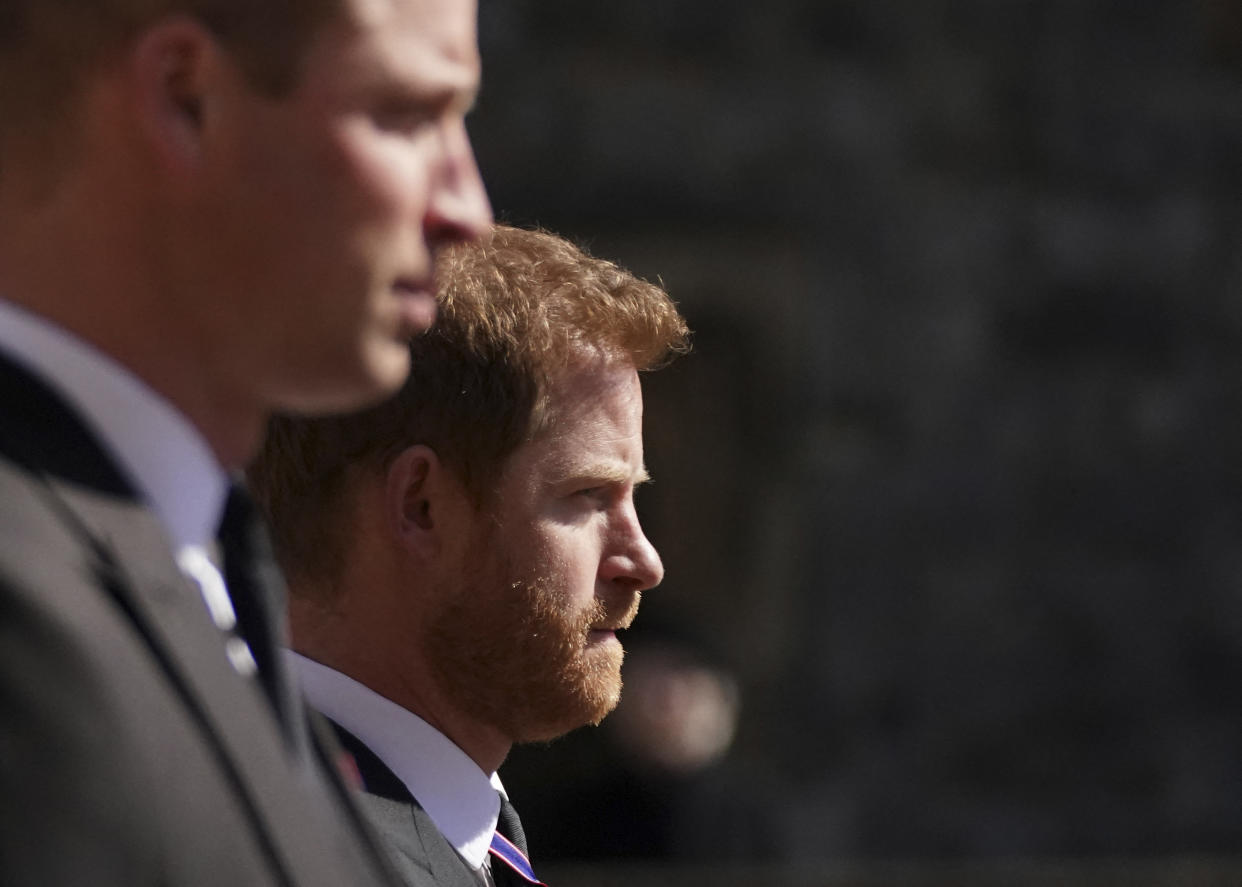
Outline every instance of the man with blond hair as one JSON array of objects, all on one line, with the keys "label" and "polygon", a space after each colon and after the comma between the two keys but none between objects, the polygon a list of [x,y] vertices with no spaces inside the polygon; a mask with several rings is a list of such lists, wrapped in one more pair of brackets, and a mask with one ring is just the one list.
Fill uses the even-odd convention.
[{"label": "man with blond hair", "polygon": [[438,268],[440,318],[432,331],[411,343],[413,373],[396,399],[361,414],[330,420],[276,419],[250,479],[272,522],[278,555],[290,578],[294,660],[311,703],[328,716],[355,757],[367,792],[364,799],[409,884],[462,885],[524,883],[533,879],[521,832],[495,773],[514,743],[545,740],[603,718],[619,701],[622,648],[615,634],[633,621],[641,592],[658,584],[664,571],[635,514],[634,489],[645,480],[639,374],[686,347],[686,324],[664,291],[549,234],[499,226],[480,242],[447,249]]},{"label": "man with blond hair", "polygon": [[282,657],[283,590],[241,495],[229,495],[228,473],[250,460],[273,409],[315,412],[362,407],[396,391],[408,371],[407,339],[434,319],[433,260],[440,247],[481,234],[491,217],[463,124],[479,80],[474,0],[10,0],[0,12],[0,884],[165,887],[372,885],[390,883],[383,853],[336,775],[332,749],[315,738]]}]

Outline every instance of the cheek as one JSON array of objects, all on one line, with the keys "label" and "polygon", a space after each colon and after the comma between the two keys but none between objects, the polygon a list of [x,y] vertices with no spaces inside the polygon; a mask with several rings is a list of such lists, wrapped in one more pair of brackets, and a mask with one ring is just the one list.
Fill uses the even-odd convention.
[{"label": "cheek", "polygon": [[403,222],[420,218],[427,200],[428,188],[428,159],[431,149],[430,136],[413,137],[381,132],[366,124],[348,127],[342,137],[338,156],[339,176],[348,183],[354,194],[359,214],[382,218],[393,217]]},{"label": "cheek", "polygon": [[593,536],[582,531],[562,541],[557,548],[555,560],[559,573],[559,584],[570,606],[576,610],[582,610],[592,605],[595,599],[599,564],[599,546]]}]

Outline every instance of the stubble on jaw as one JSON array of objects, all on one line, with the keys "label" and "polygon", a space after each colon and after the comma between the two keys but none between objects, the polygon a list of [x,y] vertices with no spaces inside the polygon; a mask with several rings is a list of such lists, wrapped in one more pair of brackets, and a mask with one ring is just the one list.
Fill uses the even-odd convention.
[{"label": "stubble on jaw", "polygon": [[588,646],[589,630],[598,624],[629,624],[638,610],[641,594],[626,590],[606,599],[594,598],[588,608],[567,614],[564,595],[546,574],[503,581],[500,576],[514,576],[509,557],[502,557],[498,570],[490,571],[481,563],[459,578],[456,589],[438,597],[441,609],[424,638],[426,655],[441,692],[475,722],[487,724],[517,743],[550,740],[580,726],[599,723],[617,704],[620,699],[622,650],[619,644]]}]

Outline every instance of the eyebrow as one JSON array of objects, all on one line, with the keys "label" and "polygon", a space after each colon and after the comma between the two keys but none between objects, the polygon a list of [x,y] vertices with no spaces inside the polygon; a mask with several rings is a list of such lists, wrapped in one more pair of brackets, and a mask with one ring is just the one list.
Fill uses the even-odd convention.
[{"label": "eyebrow", "polygon": [[565,484],[580,481],[602,482],[623,484],[630,483],[637,486],[651,482],[651,478],[645,466],[640,466],[637,472],[631,472],[619,462],[600,461],[587,463],[570,463],[562,466],[562,476],[558,483]]},{"label": "eyebrow", "polygon": [[470,86],[446,85],[423,89],[413,88],[403,85],[391,86],[388,91],[390,100],[422,107],[430,107],[440,111],[455,113],[467,116],[474,110],[478,101],[479,88]]}]

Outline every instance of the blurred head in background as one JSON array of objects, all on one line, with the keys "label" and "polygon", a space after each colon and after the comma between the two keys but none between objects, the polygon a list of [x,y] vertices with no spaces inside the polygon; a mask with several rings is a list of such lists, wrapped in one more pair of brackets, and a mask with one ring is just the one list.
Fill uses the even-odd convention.
[{"label": "blurred head in background", "polygon": [[479,236],[490,222],[490,211],[463,123],[480,79],[474,0],[276,0],[27,0],[6,5],[0,24],[0,292],[117,359],[189,415],[224,464],[241,464],[251,455],[269,410],[319,411],[361,407],[397,390],[408,372],[407,340],[434,320],[433,262],[441,246]]}]

